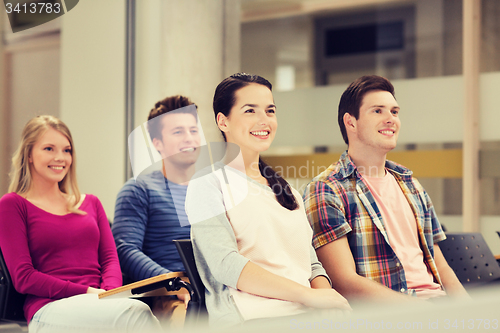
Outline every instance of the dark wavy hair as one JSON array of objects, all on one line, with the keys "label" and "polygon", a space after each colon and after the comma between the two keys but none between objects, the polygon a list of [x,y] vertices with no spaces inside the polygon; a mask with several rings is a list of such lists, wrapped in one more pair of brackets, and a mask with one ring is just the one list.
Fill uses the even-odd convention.
[{"label": "dark wavy hair", "polygon": [[169,97],[165,98],[157,102],[154,107],[150,112],[148,116],[148,123],[147,128],[150,135],[151,141],[155,138],[162,139],[162,126],[161,122],[157,121],[149,121],[152,119],[161,115],[168,113],[186,113],[191,114],[197,119],[197,112],[181,108],[194,104],[187,96],[177,95]]},{"label": "dark wavy hair", "polygon": [[[253,75],[244,73],[238,73],[230,76],[222,81],[216,88],[213,101],[215,120],[220,112],[225,116],[229,118],[230,112],[236,101],[236,91],[248,85],[253,83],[262,85],[268,88],[272,91],[272,86],[270,82],[264,78],[257,75]],[[265,177],[274,193],[278,202],[284,207],[290,210],[296,210],[299,206],[289,184],[275,171],[259,157],[259,169],[262,175]],[[225,134],[221,131],[225,141],[227,142]]]},{"label": "dark wavy hair", "polygon": [[346,130],[343,118],[345,113],[347,113],[359,120],[359,112],[364,95],[369,91],[376,90],[389,91],[394,97],[394,87],[388,79],[375,75],[369,75],[367,76],[363,76],[352,82],[344,92],[341,97],[338,109],[338,123],[344,140],[346,144],[349,144]]}]

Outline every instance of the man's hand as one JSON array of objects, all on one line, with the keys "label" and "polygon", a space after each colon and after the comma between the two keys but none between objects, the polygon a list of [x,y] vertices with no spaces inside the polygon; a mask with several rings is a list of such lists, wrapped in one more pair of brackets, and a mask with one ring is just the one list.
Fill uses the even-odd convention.
[{"label": "man's hand", "polygon": [[188,304],[190,300],[190,294],[188,293],[181,293],[183,294],[179,294],[178,293],[177,298],[180,300],[184,302],[186,309],[187,309]]}]

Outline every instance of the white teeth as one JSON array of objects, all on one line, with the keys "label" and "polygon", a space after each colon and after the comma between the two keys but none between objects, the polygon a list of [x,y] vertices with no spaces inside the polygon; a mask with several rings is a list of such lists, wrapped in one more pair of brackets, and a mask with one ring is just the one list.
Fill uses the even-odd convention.
[{"label": "white teeth", "polygon": [[189,147],[191,148],[185,148],[181,149],[181,152],[192,152],[196,149],[193,147]]},{"label": "white teeth", "polygon": [[261,136],[265,136],[269,134],[269,132],[267,131],[254,131],[256,132],[251,132],[252,135]]},{"label": "white teeth", "polygon": [[56,166],[51,166],[50,168],[57,170],[62,170],[63,168],[64,167]]},{"label": "white teeth", "polygon": [[392,131],[380,131],[380,133],[385,134],[394,134],[394,132]]}]

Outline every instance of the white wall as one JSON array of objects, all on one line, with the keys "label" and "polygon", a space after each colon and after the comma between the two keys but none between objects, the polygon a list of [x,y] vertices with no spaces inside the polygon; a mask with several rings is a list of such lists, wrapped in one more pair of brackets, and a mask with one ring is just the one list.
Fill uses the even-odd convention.
[{"label": "white wall", "polygon": [[273,94],[277,108],[276,114],[279,124],[273,146],[322,146],[339,145],[344,143],[337,124],[337,109],[340,97],[346,86],[342,85],[333,85],[335,86],[318,87],[314,88],[298,89],[288,92],[274,92]]},{"label": "white wall", "polygon": [[[45,114],[59,116],[60,100],[59,90],[60,86],[60,51],[58,43],[48,47],[28,49],[10,53],[10,70],[12,74],[10,85],[10,104],[11,112],[10,116],[11,134],[10,146],[8,150],[10,154],[13,154],[19,143],[22,130],[27,122],[35,116]],[[33,80],[33,78],[43,78],[43,81]]]},{"label": "white wall", "polygon": [[91,193],[97,195],[102,202],[108,216],[112,219],[116,195],[123,184],[125,179],[125,62],[125,0],[81,0],[76,7],[62,17],[61,54],[61,118],[70,128],[75,141],[79,184],[83,193]]},{"label": "white wall", "polygon": [[398,141],[400,145],[408,143],[428,143],[461,142],[463,139],[463,81],[461,76],[448,76],[440,77],[393,81],[397,101],[401,107],[400,118],[401,116],[402,127]]},{"label": "white wall", "polygon": [[136,79],[136,126],[146,121],[149,112],[157,101],[168,96],[179,94],[185,95],[198,105],[199,115],[207,140],[216,141],[220,140],[220,134],[215,125],[212,107],[213,94],[217,85],[223,78],[239,71],[240,55],[239,43],[240,37],[240,12],[239,1],[228,0],[195,1],[173,0],[137,1],[137,43],[136,54],[137,58]]},{"label": "white wall", "polygon": [[498,109],[500,105],[500,95],[499,91],[500,83],[500,72],[493,72],[491,73],[485,73],[481,74],[480,79],[481,94],[480,95],[480,139],[485,141],[500,140],[500,133],[499,129],[500,119],[500,113]]},{"label": "white wall", "polygon": [[443,36],[443,0],[419,0],[415,1],[416,15],[416,36],[415,40],[416,60],[416,77],[420,77],[439,76],[443,74],[443,55],[444,51]]},{"label": "white wall", "polygon": [[[125,117],[125,0],[83,0],[71,11],[63,16],[61,50],[62,71],[61,82],[61,117],[71,129],[75,140],[78,162],[78,176],[82,191],[99,195],[109,218],[113,218],[116,195],[125,181],[125,164],[126,134],[124,129]],[[195,1],[173,0],[137,1],[136,44],[136,102],[135,127],[144,123],[150,110],[159,99],[176,94],[188,95],[199,107],[199,113],[205,134],[212,140],[219,140],[219,134],[214,124],[211,104],[215,87],[224,77],[239,70],[239,1],[228,0]]]},{"label": "white wall", "polygon": [[4,62],[6,79],[1,82],[6,86],[2,91],[0,112],[1,116],[0,127],[0,141],[2,149],[0,153],[0,195],[7,193],[10,180],[8,174],[11,167],[11,159],[19,144],[22,131],[26,123],[35,116],[45,114],[59,116],[60,66],[58,36],[43,36],[35,40],[38,44],[27,42],[10,47],[5,47]]},{"label": "white wall", "polygon": [[135,122],[136,126],[145,122],[150,111],[153,107],[155,102],[163,98],[162,80],[163,57],[162,52],[162,34],[163,24],[162,13],[160,9],[162,0],[149,0],[136,2],[136,8],[137,12],[136,21],[136,56],[135,89],[136,93],[135,98]]},{"label": "white wall", "polygon": [[295,86],[298,88],[310,87],[314,86],[314,66],[313,62],[314,50],[314,24],[313,17],[304,15],[286,18],[262,21],[250,22],[242,24],[242,40],[241,51],[242,71],[249,73],[261,75],[273,83],[274,87],[277,88],[276,67],[285,65],[293,66],[295,73]]}]

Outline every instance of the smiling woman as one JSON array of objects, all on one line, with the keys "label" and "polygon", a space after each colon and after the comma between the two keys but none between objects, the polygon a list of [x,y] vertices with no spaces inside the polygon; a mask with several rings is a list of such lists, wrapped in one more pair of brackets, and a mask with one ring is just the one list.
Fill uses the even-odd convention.
[{"label": "smiling woman", "polygon": [[115,246],[106,215],[99,200],[94,195],[80,195],[76,180],[74,144],[69,130],[63,122],[53,116],[39,116],[29,121],[23,130],[21,143],[13,158],[10,191],[0,199],[0,246],[15,288],[19,293],[27,294],[24,309],[30,332],[80,332],[95,331],[118,332],[132,330],[160,329],[158,322],[147,306],[137,300],[117,299],[103,302],[98,300],[97,294],[121,286],[122,279]]},{"label": "smiling woman", "polygon": [[[80,202],[81,196],[77,184],[75,167],[76,161],[74,157],[75,153],[71,133],[65,124],[55,117],[49,116],[38,116],[27,123],[22,133],[22,139],[18,148],[12,160],[11,179],[11,183],[9,187],[9,192],[14,192],[26,196],[28,192],[33,190],[40,183],[35,179],[40,179],[40,173],[47,176],[51,175],[55,177],[49,186],[56,184],[61,193],[66,194],[66,209],[70,212],[77,212],[76,205]],[[42,167],[40,164],[44,162],[51,163]],[[49,173],[46,169],[51,167],[53,173]],[[62,171],[56,170],[63,167]]]},{"label": "smiling woman", "polygon": [[[268,149],[274,138],[277,128],[276,108],[269,81],[259,76],[240,73],[226,78],[216,88],[213,105],[217,124],[227,144],[226,156],[210,172],[190,181],[186,198],[186,211],[190,222],[193,247],[197,267],[206,289],[206,302],[210,323],[219,326],[227,326],[258,319],[295,315],[303,313],[315,308],[334,308],[346,310],[350,309],[346,300],[331,287],[329,280],[312,247],[312,231],[308,224],[300,194],[295,190],[278,174],[260,159],[260,153]],[[239,155],[234,159],[229,157],[233,146],[239,146]]]},{"label": "smiling woman", "polygon": [[72,163],[71,145],[67,137],[60,132],[50,127],[37,141],[34,145],[31,153],[29,157],[29,162],[31,165],[33,183],[33,187],[36,185],[46,183],[58,183],[62,181],[71,167]]},{"label": "smiling woman", "polygon": [[239,73],[226,78],[217,86],[214,97],[213,105],[216,121],[225,141],[237,145],[241,151],[241,155],[244,161],[244,169],[247,176],[271,188],[276,195],[277,201],[284,207],[290,210],[298,209],[297,201],[292,193],[290,185],[260,158],[260,153],[268,149],[274,139],[277,128],[276,108],[273,97],[271,83],[263,77],[243,73]]},{"label": "smiling woman", "polygon": [[274,138],[277,128],[276,109],[271,91],[268,87],[254,82],[243,87],[235,92],[235,103],[229,115],[219,112],[217,115],[217,123],[227,142],[237,143],[242,151],[244,158],[248,159],[255,158],[259,153],[268,149]]}]

